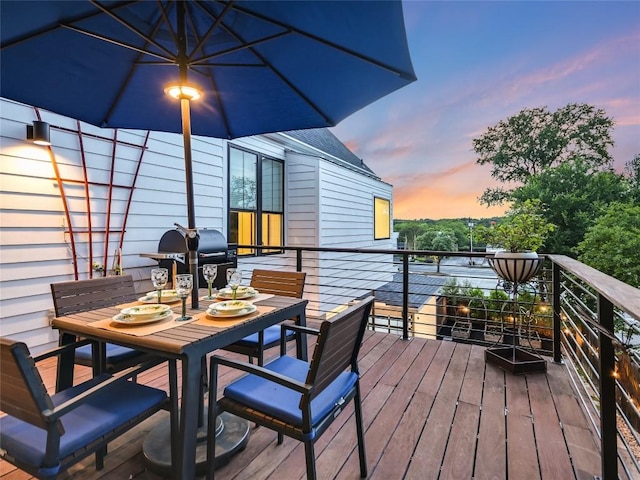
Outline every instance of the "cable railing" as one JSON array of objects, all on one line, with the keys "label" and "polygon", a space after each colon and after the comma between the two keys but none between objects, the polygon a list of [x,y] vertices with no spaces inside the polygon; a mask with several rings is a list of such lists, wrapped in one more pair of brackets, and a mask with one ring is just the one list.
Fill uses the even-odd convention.
[{"label": "cable railing", "polygon": [[548,255],[542,270],[530,283],[516,287],[498,278],[489,265],[484,253],[305,247],[278,247],[278,253],[260,255],[261,250],[274,247],[243,246],[239,248],[250,248],[256,255],[238,257],[238,267],[245,272],[246,280],[254,268],[306,271],[305,297],[309,302],[307,313],[308,319],[325,320],[362,298],[372,294],[376,297],[369,328],[376,331],[400,335],[405,339],[418,337],[491,346],[516,344],[520,348],[551,357],[555,363],[565,362],[601,442],[603,478],[618,478],[618,464],[628,478],[636,478],[640,473],[639,437],[640,425],[640,294],[638,290],[568,257]]}]

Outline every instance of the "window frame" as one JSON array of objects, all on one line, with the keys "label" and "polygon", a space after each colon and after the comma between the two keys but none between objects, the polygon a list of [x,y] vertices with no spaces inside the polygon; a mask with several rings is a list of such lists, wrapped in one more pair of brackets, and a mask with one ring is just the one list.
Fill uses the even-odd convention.
[{"label": "window frame", "polygon": [[[374,194],[373,201],[373,236],[374,240],[389,240],[391,237],[391,199],[375,195]],[[382,201],[386,202],[387,212],[387,224],[385,232],[386,236],[382,236],[378,237],[378,209],[378,201]]]},{"label": "window frame", "polygon": [[[236,212],[240,213],[245,212],[253,214],[255,219],[254,224],[255,245],[264,245],[263,240],[263,233],[264,229],[263,220],[265,215],[281,215],[280,236],[283,246],[285,241],[285,163],[283,159],[279,159],[266,154],[233,144],[228,143],[227,174],[227,199],[228,203],[227,218],[227,223],[228,227],[227,238],[231,237],[231,220],[232,212]],[[231,175],[232,149],[251,154],[256,156],[256,209],[251,209],[233,208],[231,200]],[[270,161],[275,162],[281,165],[281,174],[280,188],[281,194],[281,211],[267,210],[263,209],[263,162]],[[248,252],[238,252],[238,256],[257,256],[279,254],[284,253],[284,250],[277,248],[263,249],[246,249]]]}]

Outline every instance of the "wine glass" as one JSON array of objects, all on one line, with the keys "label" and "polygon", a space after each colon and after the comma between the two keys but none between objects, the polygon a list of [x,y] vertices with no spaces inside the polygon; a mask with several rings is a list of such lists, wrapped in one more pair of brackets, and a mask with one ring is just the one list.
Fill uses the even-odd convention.
[{"label": "wine glass", "polygon": [[192,290],[193,286],[193,276],[190,274],[180,274],[176,276],[176,285],[175,287],[177,295],[182,299],[182,316],[177,319],[177,321],[184,321],[189,320],[193,317],[186,315],[186,299],[190,294]]},{"label": "wine glass", "polygon": [[204,300],[213,300],[216,298],[212,296],[212,284],[214,280],[215,280],[217,276],[217,272],[218,268],[216,264],[204,264],[203,267],[203,275],[208,285],[208,295]]},{"label": "wine glass", "polygon": [[226,273],[226,277],[227,285],[229,284],[231,276],[238,270],[235,268],[227,268]]},{"label": "wine glass", "polygon": [[161,302],[161,296],[162,288],[167,285],[168,279],[168,269],[164,268],[155,268],[151,270],[151,278],[153,285],[157,292],[157,303],[160,304]]},{"label": "wine glass", "polygon": [[242,273],[240,270],[236,270],[230,275],[229,282],[229,286],[232,290],[232,300],[236,300],[236,294],[238,286],[239,287],[242,280]]}]

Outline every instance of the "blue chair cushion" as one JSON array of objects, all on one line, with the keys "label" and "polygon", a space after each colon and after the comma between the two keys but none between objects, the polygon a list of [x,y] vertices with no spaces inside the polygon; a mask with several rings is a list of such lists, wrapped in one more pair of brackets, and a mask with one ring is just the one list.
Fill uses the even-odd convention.
[{"label": "blue chair cushion", "polygon": [[[108,343],[106,345],[106,357],[108,363],[119,363],[127,360],[141,353],[137,350],[126,347]],[[77,348],[75,355],[76,359],[89,363],[92,361],[92,349],[91,345],[84,345],[84,346]]]},{"label": "blue chair cushion", "polygon": [[[151,409],[158,408],[167,398],[166,392],[129,381],[120,381],[86,400],[86,402],[61,417],[65,432],[61,437],[59,458],[61,459],[86,446]],[[46,449],[46,431],[10,416],[0,417],[0,447],[21,463],[37,468],[41,468]],[[51,396],[53,404],[57,406],[110,377],[108,373]],[[59,470],[59,466],[40,471],[45,476],[53,475]]]},{"label": "blue chair cushion", "polygon": [[[264,329],[264,345],[268,345],[280,342],[281,336],[281,327],[278,325],[274,325]],[[255,347],[259,345],[259,340],[258,333],[255,333],[245,337],[236,344],[249,347]],[[293,333],[289,333],[286,338],[291,339],[296,335]]]},{"label": "blue chair cushion", "polygon": [[[249,374],[239,379],[226,387],[224,391],[224,396],[230,399],[296,426],[302,428],[302,413],[299,405],[302,394],[255,375]],[[325,416],[331,412],[338,401],[349,393],[357,381],[357,375],[352,372],[343,372],[311,402],[312,427],[316,426]],[[309,363],[289,356],[282,356],[265,366],[265,368],[301,382],[305,382],[309,367]]]}]

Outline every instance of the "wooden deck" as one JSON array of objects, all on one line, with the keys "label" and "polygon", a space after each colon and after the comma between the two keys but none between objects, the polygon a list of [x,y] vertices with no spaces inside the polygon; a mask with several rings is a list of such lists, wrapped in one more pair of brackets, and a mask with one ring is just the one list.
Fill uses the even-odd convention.
[{"label": "wooden deck", "polygon": [[[599,450],[564,367],[549,362],[547,374],[512,376],[484,362],[484,348],[460,343],[415,339],[407,342],[392,334],[367,332],[360,357],[367,458],[370,479],[550,479],[592,479],[601,471]],[[305,479],[305,464],[303,446],[290,438],[278,447],[275,433],[263,428],[254,428],[246,448],[217,472],[217,479]],[[168,414],[163,411],[110,444],[104,470],[96,472],[92,458],[83,461],[62,478],[160,480],[158,476],[146,471],[141,448],[144,435]],[[359,479],[359,471],[353,410],[351,404],[336,420],[315,445],[319,479]],[[141,376],[140,381],[158,387],[167,387],[165,367],[159,367]],[[0,477],[4,480],[19,480],[32,478],[5,462],[0,462]],[[54,383],[55,365],[43,361],[42,370],[48,386]],[[220,373],[230,380],[233,376],[225,370]],[[86,369],[80,376],[89,375]]]}]

